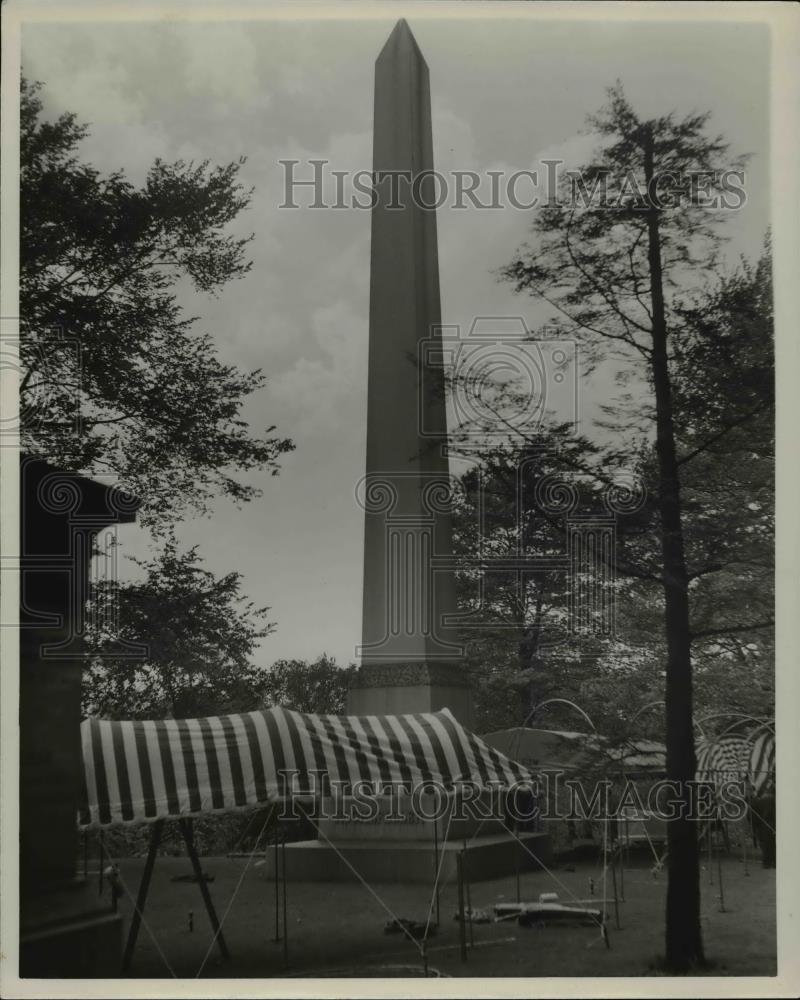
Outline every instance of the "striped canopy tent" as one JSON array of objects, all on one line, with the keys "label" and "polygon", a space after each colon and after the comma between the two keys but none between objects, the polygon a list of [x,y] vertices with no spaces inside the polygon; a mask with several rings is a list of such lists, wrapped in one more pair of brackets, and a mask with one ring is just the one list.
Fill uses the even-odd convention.
[{"label": "striped canopy tent", "polygon": [[434,713],[388,716],[353,716],[313,715],[277,708],[241,714],[189,720],[129,721],[84,720],[81,729],[85,781],[79,817],[81,827],[97,827],[223,812],[275,802],[292,795],[322,795],[329,782],[402,784],[415,788],[431,781],[449,790],[467,783],[479,788],[506,787],[531,780],[534,775],[463,728],[446,708]]}]

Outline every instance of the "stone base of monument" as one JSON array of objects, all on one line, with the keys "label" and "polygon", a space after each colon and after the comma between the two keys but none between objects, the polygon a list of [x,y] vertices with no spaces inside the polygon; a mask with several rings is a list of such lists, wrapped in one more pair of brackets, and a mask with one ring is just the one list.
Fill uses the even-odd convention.
[{"label": "stone base of monument", "polygon": [[[330,843],[320,839],[287,844],[285,850],[287,881],[357,882],[353,868],[366,882],[433,884],[437,864],[433,841],[401,839],[397,840],[367,838],[363,839],[338,839]],[[465,858],[465,876],[472,882],[534,870],[549,862],[551,854],[550,837],[543,833],[523,833],[519,835],[524,847],[505,833],[481,835],[468,842]],[[450,840],[438,846],[441,866],[440,883],[451,882],[456,878],[456,858],[464,846],[463,840]],[[266,873],[268,877],[274,876],[272,852],[267,852]]]},{"label": "stone base of monument", "polygon": [[78,883],[73,887],[49,891],[28,899],[20,923],[20,977],[51,978],[115,977],[119,975],[122,950],[122,924],[120,915],[111,912],[107,898],[98,899],[96,887]]},{"label": "stone base of monument", "polygon": [[[285,844],[286,878],[295,881],[355,881],[359,875],[369,882],[395,882],[432,883],[439,863],[443,882],[455,877],[457,855],[465,849],[465,875],[470,880],[482,880],[532,870],[549,863],[552,851],[549,834],[539,832],[519,833],[522,844],[518,843],[491,809],[491,802],[485,798],[475,800],[474,810],[431,818],[436,814],[433,799],[423,795],[415,810],[407,798],[379,798],[371,804],[375,815],[355,819],[353,800],[327,801],[323,817],[314,822],[319,838]],[[265,857],[266,873],[274,877],[274,851],[268,850]]]},{"label": "stone base of monument", "polygon": [[473,712],[469,685],[461,665],[442,663],[420,663],[384,664],[361,665],[348,694],[347,712],[351,715],[397,715],[422,712],[436,712],[447,707],[463,726],[471,729]]}]

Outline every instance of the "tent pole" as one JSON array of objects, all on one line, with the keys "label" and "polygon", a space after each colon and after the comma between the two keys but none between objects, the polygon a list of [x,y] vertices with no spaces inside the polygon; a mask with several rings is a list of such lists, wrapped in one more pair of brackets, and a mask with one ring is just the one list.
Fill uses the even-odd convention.
[{"label": "tent pole", "polygon": [[470,947],[474,947],[474,937],[473,920],[471,902],[471,887],[468,872],[468,865],[465,863],[466,872],[465,876],[466,880],[466,897],[468,924],[469,930]]},{"label": "tent pole", "polygon": [[745,821],[746,823],[742,838],[743,853],[744,871],[744,876],[749,876],[749,872],[747,850],[747,844],[749,831],[748,830],[749,819],[747,815]]},{"label": "tent pole", "polygon": [[439,852],[438,827],[438,815],[434,820],[434,879],[436,919],[437,925],[440,923],[440,898],[438,874],[439,864],[439,860],[438,856]]},{"label": "tent pole", "polygon": [[160,819],[155,821],[152,827],[148,852],[140,884],[123,957],[122,968],[123,974],[128,972],[136,942],[149,889],[150,882],[158,848],[160,843],[164,824],[164,820]]},{"label": "tent pole", "polygon": [[458,899],[459,931],[460,955],[462,963],[467,961],[466,929],[465,924],[464,899],[463,858],[463,851],[459,851],[456,857],[457,871]]},{"label": "tent pole", "polygon": [[615,919],[615,923],[616,929],[620,929],[619,908],[618,894],[617,889],[616,865],[615,853],[613,843],[610,854],[611,858],[611,868],[614,897]]},{"label": "tent pole", "polygon": [[105,856],[104,845],[104,832],[102,828],[99,833],[99,864],[98,887],[98,895],[102,895],[103,891],[103,876]]},{"label": "tent pole", "polygon": [[463,876],[466,892],[467,919],[469,928],[470,947],[474,947],[474,938],[471,901],[471,888],[468,868],[466,835],[464,835],[464,842],[463,855],[464,859]]},{"label": "tent pole", "polygon": [[719,912],[725,912],[723,880],[721,862],[721,851],[717,851],[717,866],[719,886]]},{"label": "tent pole", "polygon": [[205,880],[193,840],[193,827],[192,818],[179,820],[179,825],[200,891],[216,938],[219,949],[224,959],[229,960],[230,956],[222,932],[208,887]]},{"label": "tent pole", "polygon": [[83,869],[84,881],[88,881],[88,835],[87,831],[83,831]]},{"label": "tent pole", "polygon": [[[606,800],[603,846],[603,900],[601,924],[601,934],[608,950],[610,947],[607,922],[608,917],[607,906],[608,897],[607,892],[608,845],[608,806]],[[614,893],[615,909],[617,904],[616,893],[616,881],[614,877]],[[612,873],[613,871],[613,859],[612,857]]]},{"label": "tent pole", "polygon": [[287,969],[289,964],[288,947],[287,903],[287,883],[286,860],[286,842],[284,837],[281,846],[282,874],[282,905],[283,927],[283,945],[284,965]]},{"label": "tent pole", "polygon": [[719,824],[720,830],[726,854],[730,856],[731,850],[730,838],[727,824],[724,819],[720,815]]},{"label": "tent pole", "polygon": [[275,935],[273,939],[274,943],[280,942],[279,909],[279,846],[277,830],[273,833],[274,839],[274,878],[273,876],[274,890],[275,920]]},{"label": "tent pole", "polygon": [[713,885],[713,870],[712,866],[713,862],[712,852],[713,820],[709,819],[707,826],[707,836],[708,840],[707,847],[707,860],[709,877],[708,879],[709,885]]},{"label": "tent pole", "polygon": [[625,827],[625,844],[624,848],[628,866],[630,866],[630,841],[629,820],[626,812],[624,821]]},{"label": "tent pole", "polygon": [[[620,890],[621,900],[625,902],[624,875],[625,861],[623,853],[620,819],[619,813],[620,807],[619,803],[621,799],[618,802],[615,817],[615,841],[616,847],[619,852],[620,872]],[[624,760],[624,754],[621,753],[620,758],[621,792],[621,796],[625,797],[626,789],[626,780]]]}]

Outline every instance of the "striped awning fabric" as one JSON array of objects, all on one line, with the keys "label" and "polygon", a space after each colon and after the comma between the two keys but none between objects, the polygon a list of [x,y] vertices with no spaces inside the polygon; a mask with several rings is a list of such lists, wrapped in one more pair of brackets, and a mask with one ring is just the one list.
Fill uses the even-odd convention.
[{"label": "striped awning fabric", "polygon": [[279,800],[293,794],[326,794],[326,782],[404,784],[414,788],[433,781],[449,789],[461,782],[481,787],[505,787],[531,779],[531,774],[461,726],[447,709],[427,714],[357,717],[307,714],[276,708],[243,714],[188,720],[138,721],[107,721],[88,718],[81,726],[85,784],[79,817],[80,826],[102,826],[233,810]]}]

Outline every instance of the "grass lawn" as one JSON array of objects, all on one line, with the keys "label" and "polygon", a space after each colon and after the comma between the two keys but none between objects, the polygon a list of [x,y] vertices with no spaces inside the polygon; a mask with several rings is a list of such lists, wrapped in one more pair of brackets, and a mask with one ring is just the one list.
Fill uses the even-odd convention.
[{"label": "grass lawn", "polygon": [[[204,858],[203,869],[215,877],[209,888],[221,919],[238,884],[239,889],[224,919],[224,933],[233,961],[225,964],[214,946],[201,973],[204,977],[233,977],[421,975],[422,961],[418,948],[402,934],[385,935],[384,924],[392,915],[425,921],[431,897],[431,887],[399,884],[372,886],[375,897],[360,883],[288,883],[288,968],[284,964],[283,943],[275,943],[274,887],[256,857],[247,868],[247,859]],[[620,929],[616,927],[613,903],[609,905],[609,950],[596,926],[554,925],[525,928],[513,921],[475,925],[467,962],[460,960],[455,884],[443,885],[440,895],[440,926],[428,945],[429,968],[445,976],[633,976],[658,974],[656,963],[662,952],[666,875],[651,876],[650,859],[643,855],[624,870],[624,901],[619,904]],[[714,975],[774,975],[776,971],[775,870],[762,870],[759,856],[749,858],[749,875],[735,855],[722,860],[724,911],[720,911],[718,872],[714,864],[712,884],[706,867],[702,873],[702,914],[706,956],[714,962]],[[154,943],[154,937],[176,976],[195,978],[211,943],[212,931],[197,884],[171,881],[173,875],[191,873],[188,858],[162,857],[156,863],[145,918],[130,973],[134,977],[162,977],[172,975]],[[570,872],[562,864],[551,873],[527,873],[522,876],[522,899],[536,901],[540,892],[557,892],[562,902],[575,898],[591,901],[589,882],[594,879],[596,897],[602,896],[601,873],[597,862],[580,862]],[[474,910],[517,899],[514,876],[472,884],[471,897]],[[135,895],[144,860],[121,861],[120,871],[129,891]],[[133,906],[125,895],[120,901],[126,934]],[[193,911],[194,930],[189,930],[189,911]],[[613,896],[609,874],[606,894]]]}]

